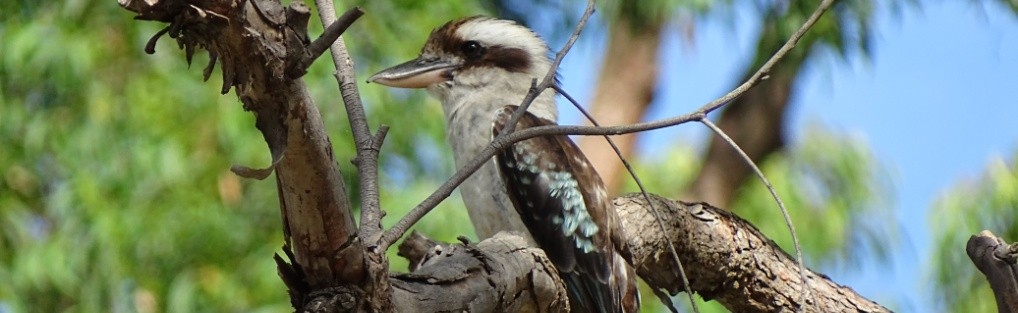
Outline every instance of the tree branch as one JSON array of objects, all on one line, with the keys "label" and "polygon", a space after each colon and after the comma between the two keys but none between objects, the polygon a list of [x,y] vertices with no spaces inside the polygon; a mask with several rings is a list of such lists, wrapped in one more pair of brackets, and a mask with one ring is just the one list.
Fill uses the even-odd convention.
[{"label": "tree branch", "polygon": [[400,247],[401,253],[416,255],[411,260],[415,270],[408,274],[395,274],[389,279],[393,289],[394,310],[398,312],[567,312],[568,304],[564,283],[560,279],[554,266],[540,249],[527,247],[527,243],[522,237],[502,232],[475,245],[464,243],[454,245],[440,244],[415,233],[408,237]]},{"label": "tree branch", "polygon": [[796,255],[796,260],[800,270],[800,276],[802,284],[807,287],[802,289],[802,303],[809,296],[810,292],[807,282],[807,277],[800,243],[791,218],[783,202],[770,182],[759,168],[753,161],[725,132],[715,125],[708,119],[704,119],[700,121],[715,133],[719,137],[736,151],[746,164],[751,167],[757,176],[765,186],[777,204],[790,233]]},{"label": "tree branch", "polygon": [[364,269],[364,249],[358,240],[350,203],[322,119],[302,80],[290,74],[303,73],[302,64],[291,62],[308,54],[304,31],[307,20],[307,9],[297,2],[288,8],[275,1],[253,1],[241,2],[222,0],[203,1],[199,4],[180,0],[120,0],[121,6],[137,13],[139,19],[162,21],[170,24],[166,33],[180,44],[188,55],[200,47],[210,50],[211,62],[220,62],[223,75],[223,92],[234,88],[245,109],[254,113],[257,127],[262,133],[270,149],[273,161],[267,169],[250,171],[258,175],[267,175],[274,169],[276,174],[285,241],[283,248],[291,264],[277,256],[280,273],[290,290],[292,304],[299,309],[308,303],[310,291],[334,286],[339,282],[355,286],[363,283],[367,275]]},{"label": "tree branch", "polygon": [[[686,267],[692,289],[706,300],[716,300],[733,312],[772,312],[802,310],[806,312],[891,312],[878,304],[862,297],[850,288],[836,284],[821,274],[807,270],[809,286],[816,293],[814,298],[801,299],[802,285],[798,276],[799,267],[793,259],[748,222],[725,210],[702,203],[688,203],[652,196],[654,207],[664,211],[665,224],[670,226],[668,234],[651,231],[626,233],[638,274],[653,288],[666,290],[673,294],[682,290],[681,280],[671,269],[673,265],[665,246],[670,238]],[[618,197],[614,201],[625,229],[654,230],[655,218],[645,198],[637,193]]]},{"label": "tree branch", "polygon": [[[366,116],[356,83],[355,72],[352,61],[343,39],[340,37],[331,44],[332,58],[336,68],[334,75],[338,82],[350,125],[356,149],[356,157],[354,162],[358,169],[358,178],[360,182],[361,214],[360,237],[366,242],[373,244],[376,240],[364,238],[372,238],[378,236],[381,231],[380,221],[382,214],[379,206],[378,177],[377,166],[378,154],[371,131],[368,125]],[[333,25],[336,20],[332,1],[326,0],[315,0],[323,26]],[[349,11],[361,12],[360,8],[354,8]]]},{"label": "tree branch", "polygon": [[[806,312],[891,312],[878,304],[863,297],[850,288],[839,285],[821,274],[807,270],[809,285],[816,297],[804,299],[800,297],[802,290],[797,264],[789,255],[749,223],[730,212],[704,203],[688,203],[650,196],[654,207],[663,211],[668,232],[657,231],[650,203],[641,194],[630,194],[616,198],[614,202],[625,228],[646,230],[641,232],[627,232],[625,239],[632,249],[634,264],[638,273],[652,288],[675,294],[685,287],[675,271],[668,250],[670,240],[688,268],[690,288],[707,300],[716,300],[733,312],[786,312],[801,309]],[[460,293],[463,286],[450,284],[447,277],[466,277],[457,273],[473,273],[472,269],[495,269],[510,268],[517,271],[519,259],[479,258],[477,252],[474,259],[455,259],[448,257],[449,246],[428,242],[412,234],[401,247],[401,255],[410,256],[411,264],[421,263],[420,259],[431,257],[430,269],[419,268],[407,277],[416,277],[418,290],[400,295],[397,287],[393,297],[396,311],[418,311],[417,300],[423,299],[435,302],[446,299],[445,304],[462,303],[465,298]],[[525,270],[547,261],[537,248],[527,248],[526,242],[514,236],[512,242],[503,240],[504,232],[490,240],[501,240],[504,251],[524,251],[533,258],[523,257]],[[489,287],[481,286],[480,303],[491,303],[505,293],[491,292]],[[507,307],[477,306],[479,312],[501,311]],[[517,291],[524,295],[542,294],[544,289],[534,289]],[[493,280],[494,284],[512,283],[513,279]],[[487,240],[478,245],[480,251],[487,251]],[[464,305],[449,306],[449,310],[463,310]],[[481,268],[476,265],[479,260],[491,261]],[[426,295],[444,295],[438,299]],[[537,257],[541,262],[531,263]],[[553,273],[551,279],[558,279]]]},{"label": "tree branch", "polygon": [[[331,45],[332,58],[337,70],[334,75],[338,82],[350,125],[356,149],[356,156],[353,162],[358,170],[361,219],[358,235],[361,240],[367,243],[365,263],[370,281],[362,286],[367,288],[366,305],[370,307],[371,311],[384,312],[391,310],[391,289],[386,276],[388,269],[388,261],[384,254],[387,246],[378,248],[375,244],[382,233],[381,219],[384,214],[380,208],[378,178],[378,159],[382,141],[387,133],[388,127],[381,127],[374,137],[369,128],[364,108],[357,88],[354,65],[342,37],[338,37]],[[336,25],[335,12],[331,0],[315,0],[323,26]],[[343,16],[356,18],[362,14],[361,9],[355,7]]]},{"label": "tree branch", "polygon": [[1016,264],[1016,256],[1018,256],[1018,244],[1008,244],[1001,238],[996,236],[988,230],[984,230],[977,235],[971,236],[966,246],[966,252],[974,264],[986,277],[994,294],[999,313],[1013,313],[1018,312],[1018,264]]}]

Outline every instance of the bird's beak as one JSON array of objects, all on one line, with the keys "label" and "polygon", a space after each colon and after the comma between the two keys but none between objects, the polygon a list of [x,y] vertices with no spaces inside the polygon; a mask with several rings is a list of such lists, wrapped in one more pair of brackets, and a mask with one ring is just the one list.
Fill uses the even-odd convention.
[{"label": "bird's beak", "polygon": [[388,86],[402,88],[424,88],[434,84],[446,81],[452,78],[451,71],[459,66],[450,62],[435,58],[433,59],[426,59],[419,57],[409,61],[383,70],[375,74],[368,79],[368,82],[373,82]]}]

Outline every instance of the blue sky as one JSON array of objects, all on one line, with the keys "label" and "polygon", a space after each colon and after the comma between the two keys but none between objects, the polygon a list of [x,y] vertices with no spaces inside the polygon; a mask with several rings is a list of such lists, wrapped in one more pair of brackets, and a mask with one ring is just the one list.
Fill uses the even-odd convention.
[{"label": "blue sky", "polygon": [[[868,58],[853,57],[848,62],[830,57],[817,58],[805,69],[793,98],[793,113],[788,136],[793,143],[809,123],[818,123],[865,140],[876,157],[890,170],[895,222],[903,228],[890,265],[866,262],[854,269],[820,269],[838,282],[849,285],[866,296],[906,312],[934,312],[929,291],[932,249],[929,208],[939,195],[962,181],[977,179],[992,158],[1010,158],[1018,148],[1018,99],[1018,21],[1008,9],[998,5],[985,5],[972,1],[927,1],[918,9],[910,9],[897,16],[878,11],[873,54]],[[738,23],[708,19],[697,22],[693,41],[681,39],[679,26],[671,27],[662,49],[661,86],[649,119],[656,119],[688,112],[729,90],[754,46],[753,30],[759,22],[747,9],[737,11]],[[604,40],[589,30],[579,41],[561,67],[564,87],[585,104],[595,81]],[[659,146],[679,140],[702,145],[706,132],[701,125],[684,125],[676,128],[649,133],[641,141],[641,152],[653,154]],[[573,110],[563,110],[563,123],[577,123],[580,119]]]}]

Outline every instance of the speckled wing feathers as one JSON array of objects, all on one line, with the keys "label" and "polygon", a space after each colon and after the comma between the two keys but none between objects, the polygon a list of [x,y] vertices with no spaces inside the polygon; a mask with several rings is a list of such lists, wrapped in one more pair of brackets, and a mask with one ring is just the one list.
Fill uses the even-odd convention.
[{"label": "speckled wing feathers", "polygon": [[[613,272],[619,273],[617,259],[629,254],[622,242],[616,242],[621,232],[614,209],[608,200],[603,183],[580,150],[567,136],[544,136],[521,141],[495,155],[496,160],[510,199],[534,238],[559,270],[569,289],[574,312],[623,312],[620,302],[625,289],[624,284],[635,279],[623,277],[626,283],[610,279]],[[517,106],[506,106],[496,113],[493,126],[493,135],[498,136]],[[517,130],[539,126],[556,124],[526,112],[517,125]]]}]

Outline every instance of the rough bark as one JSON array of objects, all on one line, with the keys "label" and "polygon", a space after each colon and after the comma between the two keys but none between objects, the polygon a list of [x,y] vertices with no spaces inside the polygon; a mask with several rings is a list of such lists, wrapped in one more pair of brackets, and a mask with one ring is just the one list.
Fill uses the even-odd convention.
[{"label": "rough bark", "polygon": [[[626,229],[642,231],[627,231],[625,239],[632,248],[634,262],[640,277],[653,288],[667,291],[673,295],[684,289],[667,248],[669,237],[680,257],[690,282],[691,289],[707,300],[716,300],[733,312],[793,312],[802,307],[802,312],[891,312],[880,305],[863,297],[850,288],[838,284],[821,274],[808,270],[809,286],[814,297],[802,299],[802,284],[795,260],[748,222],[727,211],[702,203],[688,203],[652,196],[654,207],[660,211],[669,232],[661,232],[647,203],[641,195],[631,194],[616,198],[614,202]],[[423,255],[436,254],[428,251],[444,251],[449,248],[434,248],[434,244],[422,244],[416,238],[401,247],[401,254],[409,258],[413,265]],[[431,264],[436,267],[431,272],[459,271],[476,263],[449,259]],[[439,287],[450,288],[443,291],[426,290],[454,296],[450,301],[460,303],[470,296],[461,294],[453,287]],[[516,248],[502,248],[508,251],[527,250],[523,241],[518,239]],[[489,263],[487,267],[510,268],[518,265]],[[432,275],[417,270],[413,273],[418,277]],[[414,301],[395,301],[407,306]],[[542,252],[540,262],[532,264],[545,264]],[[534,269],[520,269],[515,271],[526,272]],[[398,310],[411,308],[397,305]],[[487,292],[486,298],[496,293]],[[484,241],[478,247],[486,247]]]},{"label": "rough bark", "polygon": [[208,50],[211,60],[204,73],[207,80],[216,64],[220,65],[223,79],[223,94],[233,88],[245,108],[256,116],[256,126],[263,134],[272,156],[272,165],[265,169],[250,169],[236,166],[235,171],[246,176],[264,178],[275,169],[285,239],[284,248],[291,264],[276,256],[281,275],[289,287],[294,307],[302,307],[310,299],[309,293],[313,290],[344,284],[359,286],[364,282],[364,249],[356,238],[356,230],[350,204],[320,113],[312,101],[300,76],[306,68],[309,42],[305,32],[309,15],[307,8],[297,1],[290,7],[284,7],[277,1],[241,1],[219,0],[198,1],[120,0],[121,6],[138,14],[138,19],[166,22],[169,26],[154,36],[146,49],[151,53],[155,42],[161,35],[168,34],[184,49],[189,63],[195,50],[202,48]]},{"label": "rough bark", "polygon": [[626,229],[643,230],[639,232],[627,232],[627,239],[632,248],[638,273],[651,287],[666,290],[674,294],[682,289],[681,280],[668,253],[666,237],[671,239],[689,278],[691,289],[707,300],[716,300],[733,312],[792,312],[803,306],[803,312],[890,312],[886,308],[861,296],[849,287],[839,285],[821,274],[808,270],[809,287],[816,298],[801,299],[802,286],[796,261],[748,222],[725,210],[703,203],[688,203],[652,196],[653,206],[659,210],[668,230],[667,234],[660,232],[647,203],[641,195],[631,194],[616,198],[615,204]]},{"label": "rough bark", "polygon": [[408,274],[393,274],[389,281],[393,287],[393,303],[397,312],[568,312],[565,287],[550,261],[540,249],[526,247],[527,243],[522,237],[502,232],[475,245],[466,243],[452,245],[436,243],[414,232],[400,247],[400,253],[411,261],[413,271]]},{"label": "rough bark", "polygon": [[1018,244],[1007,244],[1003,239],[996,236],[989,230],[985,230],[970,238],[966,246],[966,252],[974,264],[986,277],[994,294],[999,313],[1011,313],[1018,312],[1018,265],[1016,261],[1018,257]]},{"label": "rough bark", "polygon": [[[642,120],[653,98],[658,76],[658,51],[661,39],[662,24],[640,24],[639,29],[623,17],[609,26],[609,38],[593,99],[590,105],[591,114],[602,126],[634,124]],[[585,136],[579,138],[578,145],[603,179],[609,194],[617,194],[621,184],[628,175],[614,151],[602,136]],[[611,137],[625,158],[632,156],[638,134],[628,134]]]}]

